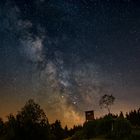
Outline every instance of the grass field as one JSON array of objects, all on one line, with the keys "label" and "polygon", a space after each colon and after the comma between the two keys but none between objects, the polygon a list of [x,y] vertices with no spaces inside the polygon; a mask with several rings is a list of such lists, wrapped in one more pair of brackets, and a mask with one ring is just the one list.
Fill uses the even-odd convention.
[{"label": "grass field", "polygon": [[[129,138],[119,139],[118,140],[140,140],[140,128],[133,128],[132,130],[132,134]],[[108,139],[103,136],[98,136],[100,137],[89,139],[92,140],[114,140],[112,139]],[[66,140],[71,140],[71,138],[67,138]],[[85,138],[84,140],[86,140]],[[114,139],[116,140],[118,139]]]}]

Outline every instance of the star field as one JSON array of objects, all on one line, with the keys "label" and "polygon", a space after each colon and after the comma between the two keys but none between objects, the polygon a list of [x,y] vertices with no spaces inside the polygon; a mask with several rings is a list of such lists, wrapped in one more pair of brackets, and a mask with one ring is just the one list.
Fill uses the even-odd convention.
[{"label": "star field", "polygon": [[112,112],[127,111],[131,108],[135,108],[139,107],[140,95],[140,34],[140,2],[136,0],[63,0],[1,0],[0,3],[0,83],[0,115],[4,117],[11,112],[15,112],[31,97],[42,105],[51,121],[58,119],[62,120],[63,124],[68,124],[72,125],[76,123],[80,123],[84,121],[83,111],[90,109],[94,109],[97,115],[101,115],[106,112],[98,107],[98,101],[103,94],[113,94],[116,98],[116,102],[113,107]]}]

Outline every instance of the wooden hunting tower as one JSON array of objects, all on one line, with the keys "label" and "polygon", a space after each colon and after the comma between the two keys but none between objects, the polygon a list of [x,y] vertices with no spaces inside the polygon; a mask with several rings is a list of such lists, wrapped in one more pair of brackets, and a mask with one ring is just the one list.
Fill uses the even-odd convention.
[{"label": "wooden hunting tower", "polygon": [[86,121],[90,121],[94,120],[94,111],[92,110],[90,111],[85,111],[85,113]]}]

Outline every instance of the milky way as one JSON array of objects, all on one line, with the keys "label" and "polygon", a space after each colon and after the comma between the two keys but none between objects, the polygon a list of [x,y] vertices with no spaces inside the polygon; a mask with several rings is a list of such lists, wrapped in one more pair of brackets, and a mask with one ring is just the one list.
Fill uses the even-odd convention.
[{"label": "milky way", "polygon": [[[84,111],[87,110],[94,109],[97,116],[105,113],[104,110],[100,110],[98,103],[100,97],[104,94],[113,94],[116,98],[116,103],[113,109],[114,112],[119,112],[120,110],[127,111],[129,108],[138,107],[139,100],[140,67],[139,63],[140,59],[140,27],[139,29],[140,18],[139,14],[140,10],[140,3],[132,0],[119,0],[114,1],[108,0],[103,1],[99,0],[26,0],[2,0],[0,3],[0,85],[0,112],[1,116],[7,115],[8,112],[15,112],[30,98],[32,98],[42,106],[50,120],[60,119],[63,124],[73,125],[84,121]],[[10,104],[6,104],[8,100]],[[6,111],[3,108],[5,105]]]}]

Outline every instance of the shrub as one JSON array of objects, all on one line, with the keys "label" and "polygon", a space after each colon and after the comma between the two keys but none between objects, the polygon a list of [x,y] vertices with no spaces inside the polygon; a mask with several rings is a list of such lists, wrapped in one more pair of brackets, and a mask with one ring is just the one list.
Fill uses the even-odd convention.
[{"label": "shrub", "polygon": [[85,138],[89,139],[90,138],[94,138],[92,137],[96,136],[96,132],[97,124],[95,120],[93,121],[89,121],[85,123],[83,127],[83,131]]},{"label": "shrub", "polygon": [[84,139],[84,134],[82,130],[78,131],[69,139],[72,140],[80,140]]},{"label": "shrub", "polygon": [[113,128],[113,136],[116,138],[121,138],[128,137],[131,133],[131,125],[129,121],[123,118],[117,118],[114,123]]},{"label": "shrub", "polygon": [[112,116],[108,115],[106,116],[105,117],[98,120],[97,123],[98,121],[97,126],[97,130],[96,131],[98,135],[110,135],[112,128],[113,120]]}]

